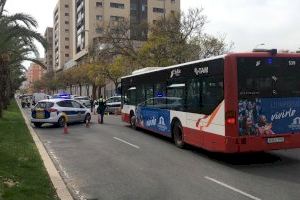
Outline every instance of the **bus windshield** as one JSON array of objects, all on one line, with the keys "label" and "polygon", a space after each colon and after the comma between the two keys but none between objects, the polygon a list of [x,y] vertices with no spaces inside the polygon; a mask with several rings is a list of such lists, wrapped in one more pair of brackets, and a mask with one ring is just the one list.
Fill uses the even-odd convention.
[{"label": "bus windshield", "polygon": [[270,135],[286,133],[293,133],[300,130],[300,80],[298,76],[300,72],[300,59],[288,58],[239,58],[237,62],[238,64],[238,86],[239,108],[239,130],[241,136],[246,135]]}]

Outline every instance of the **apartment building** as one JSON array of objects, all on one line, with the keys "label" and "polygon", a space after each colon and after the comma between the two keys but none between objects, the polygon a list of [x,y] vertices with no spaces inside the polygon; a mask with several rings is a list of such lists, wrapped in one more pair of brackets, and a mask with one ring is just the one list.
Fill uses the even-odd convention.
[{"label": "apartment building", "polygon": [[53,60],[54,70],[57,71],[63,70],[65,63],[66,63],[72,59],[73,51],[73,32],[74,28],[73,15],[73,10],[74,0],[58,0],[58,2],[54,10],[54,14],[53,39],[54,39],[53,44]]},{"label": "apartment building", "polygon": [[[35,63],[31,63],[26,73],[26,77],[28,84],[29,88],[32,88],[33,87],[33,83],[36,81],[41,80],[43,74],[45,70],[39,65]],[[42,59],[39,61],[44,62],[44,60]]]},{"label": "apartment building", "polygon": [[45,32],[44,35],[45,38],[47,42],[48,47],[49,48],[45,49],[45,64],[47,68],[47,72],[52,72],[53,70],[53,28],[49,27],[47,27]]},{"label": "apartment building", "polygon": [[74,33],[73,42],[74,46],[73,51],[73,60],[79,60],[88,53],[88,48],[92,45],[94,38],[102,37],[103,31],[108,24],[113,24],[125,19],[129,20],[131,24],[130,36],[134,40],[143,41],[147,39],[148,33],[147,28],[140,28],[140,24],[144,23],[151,24],[160,18],[174,12],[180,12],[180,0],[75,0],[75,4],[73,12],[74,24]]}]

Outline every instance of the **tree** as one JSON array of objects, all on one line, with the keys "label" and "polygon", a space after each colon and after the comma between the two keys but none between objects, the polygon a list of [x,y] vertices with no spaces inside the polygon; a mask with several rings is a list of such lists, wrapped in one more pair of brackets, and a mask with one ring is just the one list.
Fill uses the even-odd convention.
[{"label": "tree", "polygon": [[[34,30],[37,26],[37,21],[30,16],[25,14],[21,14],[7,15],[4,9],[7,0],[0,0],[0,83],[1,81],[0,90],[0,117],[2,117],[2,109],[7,107],[9,100],[12,96],[17,87],[14,83],[20,83],[20,81],[15,81],[15,79],[21,80],[23,79],[22,72],[23,66],[20,64],[25,60],[27,60],[35,62],[43,66],[43,64],[34,57],[30,56],[33,54],[38,58],[38,52],[37,48],[34,43],[34,41],[38,41],[46,47],[46,42],[42,36]],[[21,75],[17,78],[16,75]]]},{"label": "tree", "polygon": [[190,9],[186,15],[185,13],[179,14],[172,14],[165,18],[158,20],[154,25],[150,27],[151,33],[149,39],[142,47],[139,52],[139,62],[143,66],[166,66],[209,57],[210,56],[220,55],[229,51],[232,46],[225,43],[225,37],[217,37],[204,33],[204,27],[207,22],[206,16],[202,14],[203,10],[202,8],[200,9]]},{"label": "tree", "polygon": [[119,81],[120,83],[120,78],[125,75],[127,71],[128,65],[129,64],[127,58],[123,56],[117,56],[119,57],[115,57],[114,61],[110,64],[103,68],[103,72],[105,77],[106,77],[114,83],[116,89],[118,86]]}]

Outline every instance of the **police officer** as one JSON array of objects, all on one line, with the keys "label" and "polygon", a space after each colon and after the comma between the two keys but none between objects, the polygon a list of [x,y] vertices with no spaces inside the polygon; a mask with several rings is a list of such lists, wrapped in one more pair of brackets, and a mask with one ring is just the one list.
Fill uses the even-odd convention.
[{"label": "police officer", "polygon": [[106,107],[106,103],[102,96],[100,96],[100,99],[98,101],[98,106],[97,110],[98,118],[98,123],[99,123],[103,124],[103,120]]}]

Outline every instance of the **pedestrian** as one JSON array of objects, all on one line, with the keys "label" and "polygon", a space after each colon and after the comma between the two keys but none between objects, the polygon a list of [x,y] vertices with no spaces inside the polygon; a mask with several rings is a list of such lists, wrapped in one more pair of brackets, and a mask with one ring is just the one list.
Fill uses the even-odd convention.
[{"label": "pedestrian", "polygon": [[106,103],[102,96],[100,96],[100,99],[98,101],[98,106],[97,110],[98,118],[98,123],[99,123],[103,124],[103,120],[106,107]]}]

